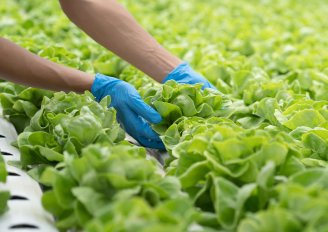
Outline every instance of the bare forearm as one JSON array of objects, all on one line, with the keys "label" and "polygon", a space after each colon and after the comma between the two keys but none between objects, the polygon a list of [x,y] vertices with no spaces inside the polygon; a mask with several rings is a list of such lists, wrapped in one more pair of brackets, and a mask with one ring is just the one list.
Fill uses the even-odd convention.
[{"label": "bare forearm", "polygon": [[6,39],[0,38],[0,78],[25,85],[59,91],[71,91],[82,92],[86,90],[90,90],[94,78],[92,75],[49,61],[31,53]]},{"label": "bare forearm", "polygon": [[115,0],[60,0],[63,10],[72,21],[99,43],[122,58],[156,80],[160,82],[165,78],[167,74],[173,70],[176,66],[182,62],[181,60],[167,51],[150,35],[140,26],[128,11]]}]

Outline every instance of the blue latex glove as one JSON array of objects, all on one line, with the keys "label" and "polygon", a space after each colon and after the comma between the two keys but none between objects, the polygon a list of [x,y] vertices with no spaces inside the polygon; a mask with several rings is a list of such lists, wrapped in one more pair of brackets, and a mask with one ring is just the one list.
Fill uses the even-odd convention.
[{"label": "blue latex glove", "polygon": [[202,83],[203,84],[202,89],[209,88],[216,89],[214,86],[201,75],[193,70],[188,63],[185,62],[177,66],[173,71],[169,73],[163,81],[163,83],[164,83],[169,80],[174,80],[179,83],[190,84]]},{"label": "blue latex glove", "polygon": [[126,131],[129,134],[137,140],[141,145],[152,148],[165,150],[164,146],[157,133],[153,131],[148,123],[160,123],[162,119],[159,113],[143,101],[134,87],[126,82],[118,79],[100,74],[96,74],[94,82],[92,86],[91,91],[96,98],[97,102],[108,95],[111,97],[111,106],[115,108],[117,112],[117,118],[121,125]]}]

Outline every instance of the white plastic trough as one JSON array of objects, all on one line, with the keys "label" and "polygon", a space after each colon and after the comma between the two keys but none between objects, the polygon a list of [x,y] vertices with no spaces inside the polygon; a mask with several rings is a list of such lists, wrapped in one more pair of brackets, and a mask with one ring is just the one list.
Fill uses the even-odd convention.
[{"label": "white plastic trough", "polygon": [[17,139],[17,134],[13,125],[0,116],[0,150],[5,161],[8,174],[6,184],[0,183],[0,190],[9,190],[11,197],[8,202],[9,210],[0,217],[0,232],[54,232],[58,231],[54,225],[54,220],[51,215],[44,210],[41,204],[41,200],[42,192],[39,184],[23,171],[7,163],[9,161],[20,161],[20,154],[18,150],[10,144]]}]

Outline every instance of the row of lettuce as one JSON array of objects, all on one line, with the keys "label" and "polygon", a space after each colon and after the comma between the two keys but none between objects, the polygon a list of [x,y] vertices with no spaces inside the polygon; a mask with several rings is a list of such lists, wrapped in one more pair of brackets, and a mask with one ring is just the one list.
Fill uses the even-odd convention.
[{"label": "row of lettuce", "polygon": [[[245,105],[241,107],[243,113],[235,113],[239,101],[217,92],[209,90],[202,91],[199,85],[180,85],[172,81],[162,85],[140,85],[139,89],[146,102],[155,108],[163,116],[163,123],[152,126],[161,136],[170,156],[165,165],[166,174],[161,176],[158,164],[153,160],[147,160],[144,149],[130,144],[123,140],[125,135],[116,121],[114,109],[108,107],[109,97],[97,104],[91,94],[78,95],[74,93],[56,93],[43,99],[39,110],[29,119],[27,113],[23,111],[29,124],[19,136],[17,143],[21,153],[21,166],[26,170],[47,189],[43,197],[43,206],[56,217],[58,227],[63,230],[74,228],[83,228],[87,231],[111,231],[115,228],[121,228],[128,231],[160,231],[170,229],[177,231],[265,231],[271,229],[275,231],[325,231],[327,227],[327,212],[328,206],[324,199],[328,195],[326,144],[326,114],[327,102],[311,100],[305,96],[301,100],[297,94],[289,96],[297,98],[284,106],[279,106],[276,98],[265,98],[250,109]],[[22,92],[30,92],[35,94],[39,90],[28,88]],[[1,94],[0,98],[8,100],[8,95]],[[241,124],[246,121],[256,121],[256,123]],[[14,84],[3,82],[4,87]],[[18,95],[14,103],[22,100]]]},{"label": "row of lettuce", "polygon": [[[199,86],[177,85],[173,83],[167,83],[159,88],[156,93],[144,93],[144,99],[162,114],[165,123],[172,124],[163,132],[154,127],[156,131],[162,134],[163,141],[171,156],[166,163],[166,174],[178,177],[184,192],[188,193],[196,207],[200,209],[213,219],[208,225],[228,231],[324,231],[328,230],[327,217],[328,204],[325,199],[328,183],[326,179],[328,170],[327,155],[327,105],[327,101],[312,100],[309,96],[296,93],[289,89],[287,94],[285,89],[279,89],[279,96],[271,97],[265,97],[253,104],[248,105],[230,96],[215,93],[211,91],[200,92]],[[207,115],[199,115],[205,104],[209,104],[207,108],[211,113]],[[172,122],[172,116],[180,115],[176,120]],[[215,96],[209,96],[209,92]]]},{"label": "row of lettuce", "polygon": [[[14,115],[24,115],[28,125],[23,132],[19,134],[16,145],[21,153],[20,166],[44,186],[45,192],[42,199],[43,206],[56,217],[56,224],[60,230],[77,229],[82,228],[86,231],[110,231],[115,230],[138,231],[154,231],[173,230],[184,231],[193,224],[197,225],[196,218],[200,217],[200,212],[194,208],[187,194],[182,192],[179,181],[176,177],[168,176],[164,177],[158,163],[153,159],[146,159],[146,150],[124,141],[125,135],[116,120],[116,111],[112,108],[108,108],[109,97],[97,103],[91,94],[78,95],[74,93],[50,93],[40,102],[22,100],[22,96],[40,94],[44,92],[32,88],[28,88],[11,103],[16,104],[41,106],[39,110],[30,118],[26,111],[20,111],[16,108],[11,106],[12,112],[4,110],[5,115],[11,120]],[[16,97],[10,93],[1,93],[1,103],[6,101]],[[11,83],[3,82],[2,85],[10,89]],[[5,205],[1,202],[1,211],[5,210]],[[5,170],[3,162],[0,170]],[[30,107],[21,107],[25,109]]]}]

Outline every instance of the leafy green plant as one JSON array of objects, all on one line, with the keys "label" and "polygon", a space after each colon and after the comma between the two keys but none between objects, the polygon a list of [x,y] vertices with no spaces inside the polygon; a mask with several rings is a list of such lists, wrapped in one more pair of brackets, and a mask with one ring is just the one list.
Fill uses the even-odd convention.
[{"label": "leafy green plant", "polygon": [[328,192],[327,189],[327,169],[319,168],[305,170],[292,176],[291,176],[287,182],[279,185],[276,187],[277,195],[276,201],[272,201],[268,209],[257,213],[248,217],[242,221],[238,229],[238,232],[251,231],[293,231],[298,231],[302,230],[307,231],[324,231],[328,229],[327,216],[328,205],[326,200]]},{"label": "leafy green plant", "polygon": [[[10,197],[10,195],[9,191],[0,190],[0,215],[2,214],[8,210],[7,202]],[[7,174],[6,167],[3,159],[1,153],[0,156],[0,182],[6,183]]]},{"label": "leafy green plant", "polygon": [[40,108],[42,100],[44,96],[50,97],[54,94],[50,91],[33,88],[28,88],[18,85],[7,82],[0,82],[0,100],[3,111],[3,113],[15,127],[16,131],[19,133],[23,131],[29,124],[31,119],[38,110]]},{"label": "leafy green plant", "polygon": [[78,156],[83,148],[89,144],[100,142],[116,143],[124,139],[124,133],[120,127],[116,120],[116,112],[113,108],[108,108],[109,102],[109,98],[105,98],[98,104],[90,93],[80,95],[73,93],[66,94],[62,92],[56,93],[53,98],[45,98],[39,111],[32,117],[30,125],[18,136],[18,144],[21,154],[21,162],[24,169],[30,165],[45,164],[54,164],[63,161],[63,153],[67,151],[74,156]]},{"label": "leafy green plant", "polygon": [[[170,230],[180,232],[191,230],[193,227],[201,231],[205,231],[202,226],[193,223],[196,213],[189,198],[181,198],[171,199],[160,203],[155,207],[151,207],[144,199],[137,197],[133,197],[125,200],[118,200],[108,207],[99,218],[94,219],[87,225],[86,230],[87,232],[106,231],[119,231],[154,232],[158,232]],[[209,227],[206,231],[213,231]]]},{"label": "leafy green plant", "polygon": [[214,90],[208,89],[201,91],[201,85],[178,84],[174,81],[168,81],[160,87],[160,89],[156,92],[149,92],[143,96],[146,102],[155,108],[161,115],[163,119],[161,123],[153,126],[154,130],[160,134],[164,133],[169,126],[182,116],[190,117],[195,116],[206,118],[220,115],[227,101],[221,94]]},{"label": "leafy green plant", "polygon": [[[156,209],[151,208],[158,206],[157,210],[165,212],[165,207],[174,207],[175,204],[179,204],[178,200],[171,203],[167,202],[171,199],[186,197],[180,190],[180,185],[178,180],[174,177],[161,177],[157,164],[154,160],[147,160],[145,149],[129,145],[118,145],[114,146],[103,144],[96,144],[84,148],[80,158],[74,158],[68,154],[65,157],[63,168],[59,170],[52,168],[46,169],[41,178],[41,182],[52,187],[52,189],[44,194],[42,202],[45,208],[56,216],[57,220],[57,226],[62,229],[67,229],[77,227],[83,227],[87,225],[89,221],[95,218],[92,228],[97,225],[96,221],[102,221],[103,216],[114,220],[101,222],[110,228],[114,225],[119,226],[121,219],[113,210],[117,208],[121,208],[122,217],[130,215],[133,218],[140,214],[150,218],[156,221],[146,223],[145,218],[139,222],[150,226],[162,217],[167,217],[158,212],[158,217],[150,214],[156,213]],[[180,204],[186,204],[189,211],[192,208],[186,199]],[[177,224],[184,223],[174,219],[171,226]],[[162,202],[166,202],[167,206],[160,206]],[[127,198],[132,205],[126,204]],[[145,206],[145,208],[139,208],[140,204]],[[185,219],[187,224],[187,223],[191,219]],[[176,212],[181,214],[178,208]],[[122,210],[127,207],[131,209]],[[127,221],[127,226],[131,223]],[[165,223],[165,219],[161,219]]]}]

